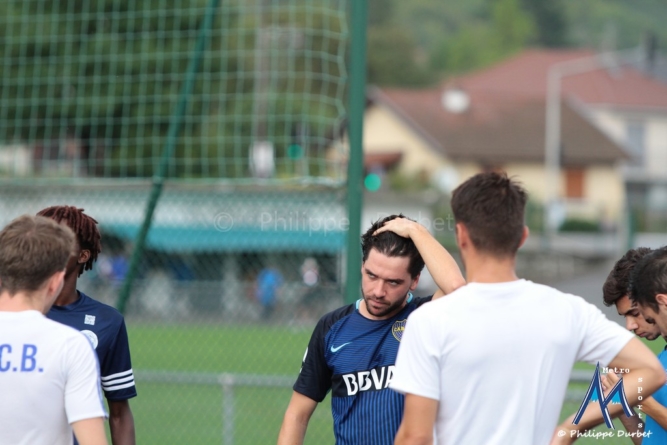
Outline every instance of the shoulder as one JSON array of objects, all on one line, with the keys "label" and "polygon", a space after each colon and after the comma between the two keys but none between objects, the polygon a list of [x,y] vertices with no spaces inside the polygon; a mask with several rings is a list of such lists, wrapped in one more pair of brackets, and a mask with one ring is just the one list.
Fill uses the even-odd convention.
[{"label": "shoulder", "polygon": [[48,332],[51,339],[61,345],[66,352],[71,349],[72,345],[85,346],[87,350],[90,345],[89,339],[77,329],[53,320],[45,318],[43,322],[45,328]]},{"label": "shoulder", "polygon": [[411,303],[415,305],[417,307],[419,307],[425,303],[432,301],[432,295],[424,297],[415,297],[412,301]]},{"label": "shoulder", "polygon": [[111,306],[96,300],[80,292],[83,301],[79,308],[79,312],[88,312],[92,315],[103,315],[105,319],[112,320],[117,323],[120,323],[124,321],[124,317],[118,310]]},{"label": "shoulder", "polygon": [[663,368],[664,366],[667,370],[667,345],[658,355],[658,357],[659,361],[663,364]]},{"label": "shoulder", "polygon": [[356,303],[352,303],[354,304],[349,304],[328,313],[321,317],[318,322],[317,327],[321,329],[328,330],[335,324],[341,320],[349,316],[355,312],[356,308]]}]

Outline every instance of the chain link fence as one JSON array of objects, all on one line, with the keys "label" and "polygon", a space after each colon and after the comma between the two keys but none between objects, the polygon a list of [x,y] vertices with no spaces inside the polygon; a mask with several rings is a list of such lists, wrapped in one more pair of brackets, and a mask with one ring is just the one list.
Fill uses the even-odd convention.
[{"label": "chain link fence", "polygon": [[[139,396],[131,402],[137,426],[138,443],[186,443],[263,444],[275,441],[310,334],[319,316],[342,305],[346,209],[343,191],[310,187],[306,190],[274,191],[174,185],[167,187],[157,207],[146,250],[127,307],[126,316]],[[3,225],[16,216],[61,203],[75,203],[98,220],[104,247],[93,270],[83,273],[78,284],[79,290],[114,307],[127,269],[133,240],[141,223],[146,196],[145,187],[117,183],[112,186],[4,186],[0,198],[0,213]],[[310,443],[331,443],[331,415],[325,407],[316,414],[309,431]]]},{"label": "chain link fence", "polygon": [[[115,307],[145,215],[153,176],[160,173],[166,147],[173,142],[173,154],[165,158],[168,181],[158,201],[125,310],[138,394],[131,402],[139,444],[274,444],[307,343],[317,318],[344,303],[347,221],[344,156],[336,153],[345,122],[346,97],[349,81],[346,60],[350,47],[348,0],[234,0],[217,2],[208,0],[5,0],[0,5],[0,224],[53,205],[76,205],[98,220],[104,248],[94,268],[79,279],[80,291]],[[329,399],[312,416],[305,443],[323,445],[334,443]],[[573,392],[563,412],[578,403],[579,393]],[[202,60],[197,72],[187,70],[196,56]]]}]

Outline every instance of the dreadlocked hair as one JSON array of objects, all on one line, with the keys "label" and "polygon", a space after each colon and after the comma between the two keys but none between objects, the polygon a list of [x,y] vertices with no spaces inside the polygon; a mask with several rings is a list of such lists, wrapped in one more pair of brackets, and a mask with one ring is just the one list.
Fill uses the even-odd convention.
[{"label": "dreadlocked hair", "polygon": [[59,223],[64,222],[75,234],[79,243],[80,249],[90,250],[90,257],[78,274],[80,275],[86,270],[91,270],[101,250],[101,235],[97,227],[97,221],[90,216],[83,213],[84,209],[79,209],[73,206],[52,206],[40,211],[37,215],[52,219]]}]

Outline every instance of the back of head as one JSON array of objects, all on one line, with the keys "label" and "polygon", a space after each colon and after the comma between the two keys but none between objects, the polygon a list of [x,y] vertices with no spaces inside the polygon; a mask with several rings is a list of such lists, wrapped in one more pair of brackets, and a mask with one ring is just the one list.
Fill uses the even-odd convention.
[{"label": "back of head", "polygon": [[68,260],[75,250],[75,238],[73,232],[65,226],[43,217],[24,215],[12,221],[0,232],[0,284],[3,291],[13,295],[19,292],[33,292],[37,290],[54,274],[65,269]]},{"label": "back of head", "polygon": [[75,234],[80,248],[90,251],[90,257],[81,270],[81,274],[84,270],[91,270],[101,250],[101,236],[97,226],[97,221],[93,218],[85,214],[83,209],[72,206],[52,206],[38,212],[38,216],[43,216],[51,219],[57,222],[66,224]]},{"label": "back of head", "polygon": [[629,294],[630,278],[631,272],[635,267],[639,260],[651,252],[651,248],[641,247],[640,248],[628,250],[615,264],[603,285],[603,301],[606,306],[612,306],[617,300]]},{"label": "back of head", "polygon": [[636,302],[640,305],[649,307],[658,312],[659,308],[655,298],[657,294],[667,294],[667,247],[662,247],[651,252],[640,259],[631,273],[630,282],[630,296],[631,300]]},{"label": "back of head", "polygon": [[520,246],[523,235],[524,225],[524,213],[528,195],[521,185],[508,177],[505,173],[488,172],[478,174],[469,179],[455,189],[452,195],[451,205],[456,223],[461,223],[466,227],[473,245],[478,251],[498,257],[514,256]]},{"label": "back of head", "polygon": [[380,253],[389,257],[409,257],[410,261],[408,268],[411,277],[416,278],[421,272],[424,266],[424,262],[412,239],[402,237],[390,231],[383,232],[374,236],[373,233],[385,224],[384,223],[393,219],[404,216],[400,214],[398,215],[392,215],[377,221],[362,235],[362,261],[366,261],[371,250],[374,248]]}]

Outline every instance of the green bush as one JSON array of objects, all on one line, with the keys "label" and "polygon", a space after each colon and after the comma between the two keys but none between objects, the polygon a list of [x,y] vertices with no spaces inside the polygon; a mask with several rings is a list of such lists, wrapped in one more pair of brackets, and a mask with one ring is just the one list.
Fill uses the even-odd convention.
[{"label": "green bush", "polygon": [[560,232],[600,232],[600,224],[596,221],[588,220],[584,219],[570,218],[564,221],[560,227]]}]

